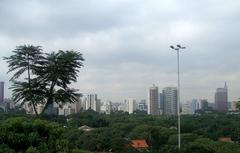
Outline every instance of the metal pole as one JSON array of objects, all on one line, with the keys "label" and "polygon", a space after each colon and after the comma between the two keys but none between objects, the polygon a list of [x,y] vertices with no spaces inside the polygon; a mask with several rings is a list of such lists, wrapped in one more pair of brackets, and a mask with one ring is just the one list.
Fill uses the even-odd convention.
[{"label": "metal pole", "polygon": [[177,107],[178,123],[178,148],[180,151],[181,145],[181,125],[180,118],[181,120],[180,105],[180,66],[179,62],[180,64],[179,60],[180,62],[179,56],[179,52],[181,49],[185,49],[187,47],[184,47],[178,44],[179,45],[175,45],[178,47],[170,46],[170,48],[176,50],[177,52],[177,67],[178,71],[177,69],[178,81],[177,96]]},{"label": "metal pole", "polygon": [[177,60],[178,74],[178,86],[177,99],[177,103],[178,107],[177,105],[178,109],[178,147],[180,151],[181,145],[181,138],[180,123],[180,114],[181,116],[180,111],[180,75],[179,60],[179,49],[177,49]]}]

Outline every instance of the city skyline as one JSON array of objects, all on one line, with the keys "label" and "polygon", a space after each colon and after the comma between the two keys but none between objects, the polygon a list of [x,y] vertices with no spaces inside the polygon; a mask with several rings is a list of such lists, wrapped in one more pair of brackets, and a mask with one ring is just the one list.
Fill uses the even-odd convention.
[{"label": "city skyline", "polygon": [[215,1],[209,2],[204,0],[200,2],[178,1],[153,1],[149,2],[137,1],[90,1],[85,2],[69,1],[62,1],[60,4],[55,1],[37,1],[2,1],[0,5],[0,18],[3,22],[0,26],[0,62],[1,66],[0,81],[5,81],[5,97],[10,97],[10,93],[8,89],[10,75],[5,73],[8,71],[6,62],[2,60],[2,56],[9,56],[16,46],[26,44],[41,45],[45,52],[62,49],[72,49],[81,51],[85,59],[84,66],[80,71],[78,82],[72,85],[83,93],[98,93],[100,99],[106,100],[121,101],[128,97],[133,97],[137,99],[147,99],[148,87],[153,83],[161,89],[167,86],[177,86],[176,65],[176,60],[175,53],[169,49],[169,45],[181,44],[187,48],[181,56],[180,66],[181,72],[181,101],[204,98],[214,103],[214,95],[216,88],[221,87],[223,82],[227,81],[229,87],[228,92],[229,101],[237,100],[240,96],[240,76],[238,60],[240,47],[238,41],[240,37],[239,31],[233,30],[240,26],[239,13],[240,2],[234,1]]}]

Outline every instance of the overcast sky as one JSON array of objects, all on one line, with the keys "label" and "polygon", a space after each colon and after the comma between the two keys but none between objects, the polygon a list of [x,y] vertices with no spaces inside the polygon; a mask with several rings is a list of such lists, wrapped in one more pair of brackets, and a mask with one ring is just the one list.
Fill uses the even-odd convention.
[{"label": "overcast sky", "polygon": [[[73,0],[0,0],[0,57],[11,55],[16,46],[26,44],[39,45],[43,47],[44,52],[72,49],[82,52],[85,59],[84,66],[79,75],[78,82],[72,85],[84,93],[97,93],[100,98],[104,100],[122,101],[126,98],[133,97],[138,99],[147,98],[147,94],[149,87],[153,84],[159,86],[160,91],[164,86],[177,86],[177,76],[176,53],[168,47],[171,45],[181,44],[187,47],[180,56],[181,70],[181,95],[183,101],[189,100],[193,98],[206,98],[213,102],[215,89],[224,86],[224,82],[227,81],[229,92],[229,100],[235,100],[240,97],[240,23],[240,1],[234,0],[203,0],[199,1],[187,0]],[[1,68],[0,75],[0,80],[6,81],[6,88],[10,86],[9,80],[10,76],[6,74],[7,70],[7,64],[1,58],[0,63]],[[8,89],[5,89],[6,97],[10,97],[11,93]]]}]

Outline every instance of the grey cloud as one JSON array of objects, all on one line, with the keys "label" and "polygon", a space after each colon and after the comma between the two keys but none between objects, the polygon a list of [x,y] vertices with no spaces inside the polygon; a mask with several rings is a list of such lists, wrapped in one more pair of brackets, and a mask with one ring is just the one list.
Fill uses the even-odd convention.
[{"label": "grey cloud", "polygon": [[[240,9],[239,11],[240,2],[231,0],[227,2],[218,0],[208,1],[205,0],[196,2],[186,0],[180,1],[149,1],[135,0],[131,1],[125,0],[100,0],[79,1],[75,0],[65,1],[50,0],[43,1],[37,0],[29,1],[3,0],[0,4],[0,56],[10,55],[12,50],[16,45],[29,44],[42,45],[44,50],[47,52],[60,49],[71,49],[80,50],[86,59],[85,66],[80,73],[79,80],[74,86],[78,88],[83,92],[96,92],[104,99],[112,99],[118,101],[127,97],[146,98],[148,87],[153,83],[157,84],[161,89],[165,86],[172,86],[176,85],[176,55],[174,51],[170,50],[169,45],[180,43],[186,45],[187,49],[181,53],[181,71],[183,90],[182,88],[183,99],[190,99],[195,97],[213,99],[213,93],[216,87],[222,86],[224,81],[228,81],[230,85],[230,99],[236,99],[239,95],[239,74],[240,68],[238,63],[240,55],[239,48],[240,31],[237,29],[240,25]],[[7,81],[7,76],[3,71],[0,75],[0,79]],[[0,66],[6,68],[6,63]]]},{"label": "grey cloud", "polygon": [[[135,8],[124,7],[131,2],[126,2],[124,3],[120,2],[116,3],[109,1],[107,1],[111,3],[104,3],[104,1],[91,0],[78,2],[79,1],[47,1],[43,2],[38,0],[30,1],[23,0],[20,4],[18,1],[4,1],[0,6],[1,10],[0,14],[3,21],[1,25],[3,32],[13,35],[20,36],[24,35],[36,38],[37,37],[70,37],[83,32],[95,32],[100,30],[104,30],[107,28],[118,27],[125,24],[123,21],[130,20],[131,16],[131,12]],[[11,5],[15,2],[17,5]]]}]

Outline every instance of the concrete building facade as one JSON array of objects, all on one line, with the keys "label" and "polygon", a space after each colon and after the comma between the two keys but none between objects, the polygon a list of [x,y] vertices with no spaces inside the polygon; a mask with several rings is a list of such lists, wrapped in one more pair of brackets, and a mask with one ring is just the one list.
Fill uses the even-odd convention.
[{"label": "concrete building facade", "polygon": [[163,90],[164,107],[163,114],[168,115],[177,115],[178,106],[177,103],[177,88],[175,87],[165,87]]},{"label": "concrete building facade", "polygon": [[4,101],[4,82],[1,81],[0,84],[0,103],[3,103]]},{"label": "concrete building facade", "polygon": [[159,96],[158,87],[154,85],[151,87],[150,86],[149,93],[148,97],[149,95],[148,106],[148,114],[155,115],[159,115]]},{"label": "concrete building facade", "polygon": [[128,108],[127,112],[130,114],[131,114],[137,109],[136,104],[136,100],[133,98],[128,98],[127,101]]},{"label": "concrete building facade", "polygon": [[226,82],[224,88],[217,88],[216,92],[215,93],[215,109],[218,111],[223,112],[227,112],[228,110],[228,92],[227,85]]}]

